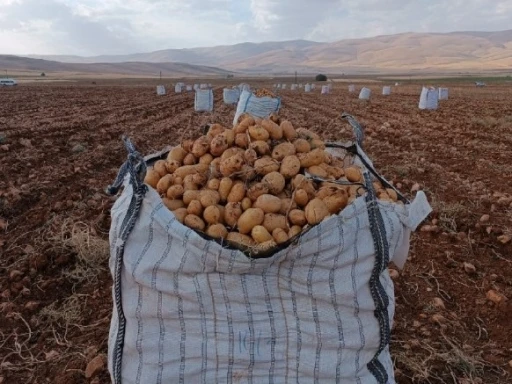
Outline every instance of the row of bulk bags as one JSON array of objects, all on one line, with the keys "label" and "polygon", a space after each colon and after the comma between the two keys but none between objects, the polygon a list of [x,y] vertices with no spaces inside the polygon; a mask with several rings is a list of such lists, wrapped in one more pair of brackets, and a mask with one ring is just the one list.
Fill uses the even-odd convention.
[{"label": "row of bulk bags", "polygon": [[223,101],[224,103],[229,105],[236,104],[238,101],[240,96],[240,92],[238,88],[236,87],[234,88],[224,88],[223,91]]},{"label": "row of bulk bags", "polygon": [[258,97],[249,91],[242,91],[238,102],[236,111],[235,116],[233,122],[234,127],[237,123],[239,118],[243,113],[247,113],[253,116],[262,118],[266,118],[271,114],[275,112],[279,112],[281,104],[281,99],[278,97],[274,98],[267,96],[262,97]]}]

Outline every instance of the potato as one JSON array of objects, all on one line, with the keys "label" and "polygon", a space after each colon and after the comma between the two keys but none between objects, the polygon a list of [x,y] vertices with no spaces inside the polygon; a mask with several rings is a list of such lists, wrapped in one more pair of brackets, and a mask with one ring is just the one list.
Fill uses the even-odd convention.
[{"label": "potato", "polygon": [[182,142],[181,146],[187,153],[191,152],[193,147],[194,141],[195,140],[187,139]]},{"label": "potato", "polygon": [[245,184],[241,181],[235,181],[233,185],[227,198],[228,203],[238,203],[242,201],[245,196],[246,191]]},{"label": "potato", "polygon": [[328,165],[325,165],[327,166],[323,168],[327,171],[328,175],[336,180],[337,180],[344,176],[344,172],[343,168],[336,167]]},{"label": "potato", "polygon": [[242,214],[242,212],[241,203],[227,203],[225,207],[224,220],[224,221],[228,226],[233,227],[236,225],[238,220]]},{"label": "potato", "polygon": [[291,210],[288,216],[288,218],[291,224],[294,225],[304,226],[307,222],[305,214],[305,212],[301,210],[297,209],[292,209],[294,210]]},{"label": "potato", "polygon": [[203,217],[207,224],[218,224],[221,218],[221,213],[220,209],[216,206],[215,205],[211,205],[207,207],[206,207],[203,213]]},{"label": "potato", "polygon": [[351,197],[355,197],[355,198],[362,195],[364,193],[364,189],[362,186],[358,185],[350,185],[348,191],[349,196]]},{"label": "potato", "polygon": [[222,177],[220,170],[220,168],[221,158],[214,158],[210,164],[208,166],[209,176],[213,178],[218,178]]},{"label": "potato", "polygon": [[308,153],[301,153],[297,155],[300,161],[301,167],[306,168],[308,168],[315,165],[319,165],[324,162],[325,155],[324,154],[324,150],[320,149],[315,149]]},{"label": "potato", "polygon": [[308,141],[300,138],[293,141],[293,144],[296,150],[296,153],[307,153],[311,151],[311,147]]},{"label": "potato", "polygon": [[181,147],[174,147],[169,153],[167,157],[167,161],[170,161],[174,160],[180,163],[182,163],[184,159],[187,154],[187,151]]},{"label": "potato", "polygon": [[165,166],[168,173],[174,173],[182,164],[179,162],[175,160],[171,160],[166,162]]},{"label": "potato", "polygon": [[297,156],[293,155],[289,156],[286,156],[282,161],[279,172],[284,177],[289,179],[295,177],[300,171],[301,165],[300,161]]},{"label": "potato", "polygon": [[232,148],[228,148],[221,156],[221,160],[224,160],[229,158],[239,153],[244,153],[244,150],[240,148],[236,147],[230,147]]},{"label": "potato", "polygon": [[252,207],[252,200],[250,198],[246,197],[245,196],[241,203],[242,208],[243,212]]},{"label": "potato", "polygon": [[183,201],[185,205],[189,205],[192,200],[199,200],[200,198],[200,191],[194,190],[185,190],[183,196]]},{"label": "potato", "polygon": [[362,176],[360,168],[355,166],[352,166],[345,168],[344,171],[346,178],[351,182],[359,182],[362,180]]},{"label": "potato", "polygon": [[321,199],[315,198],[308,203],[305,209],[305,214],[307,221],[310,225],[314,225],[319,223],[325,218],[330,215],[330,213],[325,203]]},{"label": "potato", "polygon": [[266,228],[260,225],[256,225],[251,231],[251,237],[258,243],[263,243],[267,241],[273,240],[273,239],[272,235],[268,232]]},{"label": "potato", "polygon": [[255,123],[255,119],[249,116],[247,117],[245,117],[234,129],[235,134],[243,133],[246,132],[249,127],[254,125]]},{"label": "potato", "polygon": [[268,131],[263,128],[263,127],[255,125],[248,128],[248,131],[250,136],[252,140],[257,141],[264,141],[268,140],[270,136]]},{"label": "potato", "polygon": [[200,193],[200,200],[201,204],[204,208],[217,205],[220,201],[220,195],[218,191],[210,190],[202,190]]},{"label": "potato", "polygon": [[288,228],[288,223],[286,217],[286,216],[280,214],[270,213],[266,213],[264,219],[263,224],[262,224],[269,232],[273,232],[276,228],[281,228],[279,229],[287,230]]},{"label": "potato", "polygon": [[207,188],[213,190],[219,190],[220,184],[220,180],[216,178],[211,178],[207,183]]},{"label": "potato", "polygon": [[289,239],[290,239],[298,235],[302,232],[302,227],[300,226],[294,225],[296,226],[292,226],[288,232],[288,235]]},{"label": "potato", "polygon": [[263,224],[264,218],[264,211],[259,208],[250,208],[242,213],[240,217],[237,222],[237,226],[240,233],[245,234],[250,233],[254,226]]},{"label": "potato", "polygon": [[180,208],[184,208],[185,205],[183,201],[181,200],[171,200],[167,198],[163,198],[162,201],[167,208],[171,211],[174,211]]},{"label": "potato", "polygon": [[216,156],[221,156],[226,149],[228,149],[228,143],[225,136],[223,135],[219,135],[215,137],[214,137],[210,144],[210,151],[211,155]]},{"label": "potato", "polygon": [[280,119],[279,115],[275,112],[274,112],[269,115],[269,120],[273,121],[274,123],[278,124],[280,123]]},{"label": "potato", "polygon": [[160,177],[162,177],[168,174],[168,172],[166,166],[166,161],[162,160],[157,160],[159,161],[156,161],[153,167],[154,170],[159,173]]},{"label": "potato", "polygon": [[254,168],[256,172],[260,175],[265,175],[269,173],[278,171],[280,167],[279,163],[273,159],[269,157],[263,157],[255,161]]},{"label": "potato", "polygon": [[261,125],[269,134],[270,138],[274,140],[281,140],[283,136],[283,131],[281,127],[273,121],[269,119],[264,119],[266,120],[262,120]]},{"label": "potato", "polygon": [[179,208],[173,211],[172,211],[176,218],[180,223],[184,223],[184,219],[188,214],[188,213],[187,209],[183,207],[184,208]]},{"label": "potato", "polygon": [[207,175],[203,173],[202,174],[196,173],[198,174],[188,175],[191,176],[191,181],[196,184],[202,186],[206,184],[208,180],[208,179]]},{"label": "potato", "polygon": [[234,144],[235,136],[235,132],[231,129],[226,129],[223,133],[222,135],[225,137],[228,144],[228,146],[232,146]]},{"label": "potato", "polygon": [[199,190],[199,186],[193,182],[191,181],[185,181],[184,180],[183,185],[185,191],[190,190]]},{"label": "potato", "polygon": [[191,153],[197,158],[199,158],[203,156],[203,155],[207,153],[210,147],[210,143],[209,139],[205,136],[201,136],[196,140],[194,142]]},{"label": "potato", "polygon": [[398,198],[397,192],[394,190],[390,188],[387,188],[386,191],[388,195],[391,199],[392,201],[397,202]]},{"label": "potato", "polygon": [[270,154],[270,148],[269,144],[265,141],[254,141],[249,144],[249,148],[253,149],[257,154],[262,156]]},{"label": "potato", "polygon": [[167,174],[161,178],[158,182],[156,187],[157,191],[160,195],[165,194],[172,184],[173,180],[173,176],[169,174]]},{"label": "potato", "polygon": [[209,127],[207,134],[208,137],[212,139],[223,133],[225,130],[225,129],[222,125],[218,124],[210,124]]},{"label": "potato", "polygon": [[160,179],[161,178],[159,173],[156,170],[152,169],[148,169],[145,176],[144,182],[149,185],[155,189],[156,189],[158,183]]},{"label": "potato", "polygon": [[190,174],[190,175],[185,176],[183,180],[183,183],[184,185],[192,183],[192,184],[196,184],[194,180],[194,174]]},{"label": "potato", "polygon": [[189,214],[185,217],[184,222],[184,224],[189,227],[195,230],[200,231],[204,231],[205,227],[205,223],[204,222],[199,216],[193,214]]},{"label": "potato", "polygon": [[231,242],[241,245],[245,246],[250,247],[254,246],[256,244],[254,240],[250,236],[236,232],[229,232],[226,239]]},{"label": "potato", "polygon": [[198,200],[193,200],[188,204],[187,209],[187,210],[189,214],[193,214],[199,216],[201,216],[203,212],[203,207],[200,201]]},{"label": "potato", "polygon": [[246,133],[240,133],[235,136],[235,144],[239,147],[244,149],[249,147],[249,138]]},{"label": "potato", "polygon": [[286,156],[296,155],[296,151],[295,146],[291,143],[282,143],[274,147],[274,148],[272,152],[272,158],[278,161],[282,161]]},{"label": "potato", "polygon": [[223,239],[227,238],[228,234],[228,232],[226,228],[223,224],[213,224],[208,227],[206,232],[210,237],[218,239]]},{"label": "potato", "polygon": [[343,209],[347,206],[348,200],[348,193],[344,190],[340,189],[334,194],[330,196],[324,197],[323,201],[331,214],[337,214]]},{"label": "potato", "polygon": [[233,185],[233,181],[230,177],[225,177],[220,180],[219,188],[218,189],[220,196],[222,202],[228,201],[227,200],[227,199]]},{"label": "potato", "polygon": [[310,141],[311,150],[312,149],[318,149],[316,148],[322,149],[322,150],[326,148],[325,142],[322,140],[318,139],[314,139]]},{"label": "potato", "polygon": [[278,197],[268,194],[264,194],[260,196],[259,196],[253,205],[254,208],[258,208],[262,209],[265,213],[276,213],[280,211],[281,207],[281,201]]},{"label": "potato", "polygon": [[184,192],[184,190],[183,186],[179,185],[174,185],[170,187],[169,188],[166,193],[167,198],[171,199],[177,199],[182,197]]},{"label": "potato", "polygon": [[219,210],[221,215],[219,219],[219,223],[224,224],[225,222],[224,218],[225,216],[225,206],[219,204],[216,206]]},{"label": "potato", "polygon": [[183,179],[180,177],[175,177],[174,180],[174,185],[183,185]]},{"label": "potato", "polygon": [[264,252],[276,247],[277,246],[276,242],[275,242],[272,237],[272,240],[266,241],[262,243],[257,244],[250,250],[254,253],[259,253]]},{"label": "potato", "polygon": [[289,121],[285,120],[281,122],[280,127],[282,128],[284,137],[289,141],[292,141],[297,138],[297,133],[293,126]]},{"label": "potato", "polygon": [[307,192],[303,189],[299,189],[295,191],[295,194],[294,199],[298,206],[303,207],[304,207],[308,204],[309,200],[309,198]]},{"label": "potato", "polygon": [[316,192],[315,188],[311,180],[306,179],[304,175],[300,174],[299,174],[294,177],[294,178],[292,182],[292,188],[295,189],[304,189],[307,193],[307,194],[310,200],[311,199],[315,196]]},{"label": "potato", "polygon": [[284,229],[278,228],[277,228],[272,232],[272,236],[276,243],[279,244],[286,243],[284,242],[288,241],[288,236]]},{"label": "potato", "polygon": [[268,188],[269,187],[262,183],[256,183],[250,187],[247,192],[247,197],[249,197],[252,201],[256,201],[258,197],[269,192]]},{"label": "potato", "polygon": [[297,203],[296,205],[295,201],[290,198],[282,198],[281,201],[281,208],[279,213],[283,215],[286,215],[290,210],[298,208],[297,207]]},{"label": "potato", "polygon": [[242,154],[238,153],[236,155],[232,156],[227,159],[221,161],[220,168],[221,174],[226,177],[232,176],[235,173],[239,172],[244,164],[244,159]]},{"label": "potato", "polygon": [[285,186],[285,180],[283,176],[278,172],[270,172],[263,177],[262,182],[263,184],[267,186],[270,193],[274,195],[277,195],[283,191]]},{"label": "potato", "polygon": [[303,128],[298,128],[296,131],[299,136],[309,141],[316,140],[320,140],[321,138],[315,133],[307,129]]},{"label": "potato", "polygon": [[316,192],[315,197],[322,199],[323,199],[336,193],[337,190],[342,189],[335,186],[323,186]]},{"label": "potato", "polygon": [[307,172],[313,176],[314,176],[325,179],[329,176],[326,170],[325,170],[321,167],[317,165],[316,166],[312,166],[308,168],[307,167]]},{"label": "potato", "polygon": [[204,173],[209,169],[208,165],[204,164],[196,164],[194,165],[186,165],[182,166],[175,171],[174,174],[176,177],[180,177],[183,178],[188,175],[190,174],[199,173]]},{"label": "potato", "polygon": [[254,149],[248,148],[244,153],[244,159],[248,165],[253,166],[258,157],[258,155]]}]

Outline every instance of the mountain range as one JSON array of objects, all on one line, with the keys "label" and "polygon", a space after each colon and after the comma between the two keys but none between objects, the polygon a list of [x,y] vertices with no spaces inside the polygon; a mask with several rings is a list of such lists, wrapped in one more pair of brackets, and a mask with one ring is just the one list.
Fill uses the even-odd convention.
[{"label": "mountain range", "polygon": [[494,32],[410,33],[355,39],[350,39],[327,43],[300,40],[258,43],[245,43],[223,46],[183,49],[168,49],[145,53],[138,53],[123,55],[107,55],[90,57],[66,56],[30,55],[31,58],[41,59],[68,64],[93,65],[99,72],[116,70],[119,66],[137,73],[141,71],[156,71],[158,67],[175,65],[180,66],[175,68],[169,67],[169,71],[205,71],[204,74],[223,74],[227,71],[246,73],[289,73],[298,72],[356,73],[421,71],[425,72],[486,71],[512,71],[512,30]]}]

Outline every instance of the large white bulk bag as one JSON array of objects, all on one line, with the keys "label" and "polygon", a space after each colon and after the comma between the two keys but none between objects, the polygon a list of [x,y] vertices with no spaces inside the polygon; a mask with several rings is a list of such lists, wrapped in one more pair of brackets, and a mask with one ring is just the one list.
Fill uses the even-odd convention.
[{"label": "large white bulk bag", "polygon": [[350,93],[355,92],[355,85],[349,85],[348,88],[348,90]]},{"label": "large white bulk bag", "polygon": [[[394,384],[394,367],[389,351],[389,342],[395,308],[394,289],[387,267],[389,260],[403,266],[409,247],[409,235],[431,210],[421,190],[411,204],[401,205],[378,201],[371,186],[367,195],[358,198],[339,214],[332,216],[302,235],[296,242],[267,258],[251,259],[239,250],[229,249],[203,237],[177,220],[173,213],[166,208],[157,192],[141,182],[145,172],[145,162],[130,144],[131,155],[109,192],[116,193],[123,181],[125,188],[111,210],[112,222],[110,232],[111,257],[109,264],[112,275],[114,308],[108,342],[108,364],[113,384],[271,382]],[[371,185],[370,174],[364,171],[365,184]],[[360,157],[368,159],[361,150]]]},{"label": "large white bulk bag", "polygon": [[441,100],[447,100],[449,95],[448,88],[439,88],[438,91],[439,92],[438,99]]},{"label": "large white bulk bag", "polygon": [[298,86],[299,88],[303,88],[304,86],[301,82]]},{"label": "large white bulk bag", "polygon": [[330,90],[328,86],[327,85],[323,85],[321,88],[321,94],[329,94]]},{"label": "large white bulk bag", "polygon": [[159,85],[156,87],[156,91],[157,95],[162,96],[162,95],[166,95],[166,91],[165,86],[161,85]]},{"label": "large white bulk bag", "polygon": [[223,91],[223,100],[225,104],[236,104],[238,101],[240,94],[240,92],[238,88],[224,88]]},{"label": "large white bulk bag", "polygon": [[285,90],[287,86],[286,84],[282,84],[281,87],[281,89]]},{"label": "large white bulk bag", "polygon": [[311,87],[312,90],[315,90],[316,88],[316,84],[312,84]]},{"label": "large white bulk bag", "polygon": [[371,90],[369,88],[363,87],[360,92],[359,97],[359,99],[365,100],[369,100],[371,95]]},{"label": "large white bulk bag", "polygon": [[214,102],[213,91],[212,89],[200,89],[195,91],[195,100],[194,105],[195,111],[200,112],[209,112],[213,111]]},{"label": "large white bulk bag", "polygon": [[233,122],[233,126],[237,125],[238,118],[244,113],[248,113],[256,117],[265,118],[271,114],[279,111],[281,105],[281,101],[280,97],[274,98],[266,96],[264,97],[259,97],[255,96],[252,92],[248,91],[242,91],[238,102],[236,111],[235,116]]},{"label": "large white bulk bag", "polygon": [[208,87],[208,85],[204,83],[199,85],[201,86],[198,88],[203,89],[207,89]]},{"label": "large white bulk bag", "polygon": [[422,90],[420,97],[419,105],[419,109],[435,110],[438,106],[438,92],[435,88],[431,88],[423,87]]},{"label": "large white bulk bag", "polygon": [[276,87],[278,89],[282,88],[281,87],[281,84],[277,84]]},{"label": "large white bulk bag", "polygon": [[181,93],[182,91],[182,87],[178,82],[175,86],[175,93]]},{"label": "large white bulk bag", "polygon": [[305,85],[304,88],[306,93],[312,92],[311,91],[311,86],[309,83]]},{"label": "large white bulk bag", "polygon": [[383,95],[390,95],[391,93],[391,87],[389,86],[384,86],[382,92]]},{"label": "large white bulk bag", "polygon": [[246,91],[250,91],[251,89],[250,85],[245,83],[242,83],[238,85],[238,88],[240,92]]},{"label": "large white bulk bag", "polygon": [[186,91],[189,92],[193,90],[192,86],[191,85],[187,85],[186,87]]},{"label": "large white bulk bag", "polygon": [[296,84],[292,84],[291,87],[292,92],[293,91],[297,90],[298,85]]},{"label": "large white bulk bag", "polygon": [[198,84],[194,84],[193,89],[195,90],[200,89],[200,85]]}]

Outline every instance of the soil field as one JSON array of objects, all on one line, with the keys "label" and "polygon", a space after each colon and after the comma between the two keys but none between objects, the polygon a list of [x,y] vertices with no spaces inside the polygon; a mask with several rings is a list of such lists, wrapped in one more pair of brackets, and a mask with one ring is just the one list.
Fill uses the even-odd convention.
[{"label": "soil field", "polygon": [[[24,85],[11,89],[0,89],[0,383],[53,384],[110,383],[108,372],[100,367],[106,353],[111,307],[111,278],[108,271],[110,210],[114,200],[103,192],[113,180],[126,155],[120,136],[127,133],[142,154],[152,153],[185,137],[197,136],[205,123],[216,122],[229,126],[235,110],[222,104],[222,84],[215,85],[215,110],[213,114],[195,113],[193,93],[157,97],[153,86],[113,80],[109,87],[87,83]],[[390,97],[380,96],[380,85],[368,84],[375,94],[370,102],[362,102],[342,84],[335,84],[331,95],[286,91],[281,92],[283,105],[281,114],[297,126],[305,126],[332,140],[352,140],[351,128],[339,117],[342,110],[352,114],[366,127],[365,147],[377,168],[411,198],[417,182],[426,193],[435,211],[412,238],[410,256],[404,270],[394,273],[397,305],[391,346],[398,383],[512,383],[512,102],[512,84],[476,88],[459,84],[450,88],[450,100],[440,102],[438,111],[420,111],[417,107],[420,87],[414,84],[395,87]],[[86,378],[86,368],[91,361],[100,362],[96,377]]]}]

